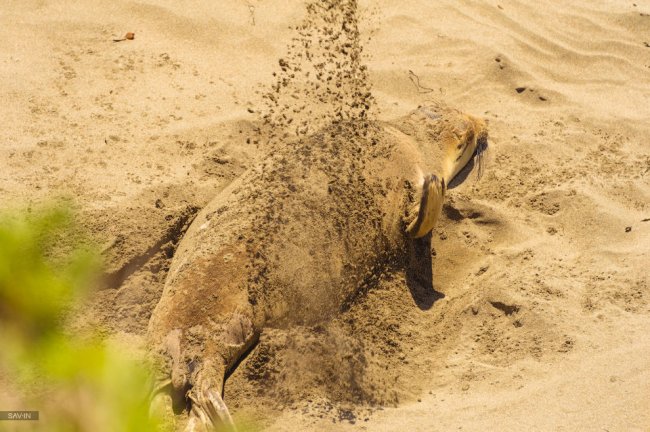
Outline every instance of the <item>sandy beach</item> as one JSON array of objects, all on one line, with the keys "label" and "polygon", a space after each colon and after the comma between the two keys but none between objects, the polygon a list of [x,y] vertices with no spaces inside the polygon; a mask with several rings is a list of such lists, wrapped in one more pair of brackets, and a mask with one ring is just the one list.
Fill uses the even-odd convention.
[{"label": "sandy beach", "polygon": [[[265,431],[449,431],[520,430],[543,431],[650,431],[650,44],[650,2],[590,1],[359,1],[358,23],[374,106],[370,110],[377,121],[391,121],[430,101],[439,101],[489,122],[489,149],[483,177],[450,190],[441,220],[433,232],[433,276],[436,299],[425,307],[407,290],[403,275],[387,273],[350,308],[329,319],[325,335],[294,328],[270,328],[227,380],[223,397],[239,425]],[[306,14],[305,2],[280,0],[149,0],[131,1],[5,0],[0,14],[0,198],[4,208],[32,208],[60,197],[70,201],[79,215],[82,230],[96,241],[106,262],[104,284],[78,312],[71,332],[100,331],[107,340],[126,342],[142,351],[149,318],[161,295],[175,249],[195,214],[264,156],[264,143],[255,138],[268,106],[266,98],[292,48]],[[310,105],[298,75],[289,84],[298,94],[285,110],[305,119],[300,104]],[[177,413],[181,425],[187,414]]]}]

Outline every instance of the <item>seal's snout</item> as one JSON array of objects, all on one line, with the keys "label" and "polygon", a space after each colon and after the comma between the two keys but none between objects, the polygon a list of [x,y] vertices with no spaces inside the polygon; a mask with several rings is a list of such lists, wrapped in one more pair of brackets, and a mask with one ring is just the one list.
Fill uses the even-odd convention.
[{"label": "seal's snout", "polygon": [[488,148],[488,136],[486,132],[484,135],[478,137],[477,142],[477,144],[476,153],[479,154],[487,150]]},{"label": "seal's snout", "polygon": [[488,141],[488,137],[487,132],[478,137],[475,151],[474,156],[474,164],[477,168],[477,179],[481,178],[483,174],[485,163],[485,155],[487,151],[489,146]]}]

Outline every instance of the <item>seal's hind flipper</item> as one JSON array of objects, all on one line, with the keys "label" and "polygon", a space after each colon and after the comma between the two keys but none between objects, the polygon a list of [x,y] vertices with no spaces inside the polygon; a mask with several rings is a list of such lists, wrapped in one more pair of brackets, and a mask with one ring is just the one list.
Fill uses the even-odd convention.
[{"label": "seal's hind flipper", "polygon": [[419,204],[416,204],[417,208],[417,216],[409,224],[406,230],[410,237],[417,238],[422,237],[431,231],[435,225],[441,212],[446,188],[444,179],[439,179],[436,175],[432,175],[425,176],[423,185],[421,198]]},{"label": "seal's hind flipper", "polygon": [[210,431],[236,432],[237,430],[230,413],[222,398],[223,386],[223,365],[210,360],[204,362],[201,369],[197,375],[193,388],[186,394],[191,403],[191,409],[189,415],[189,419],[184,432],[212,432]]}]

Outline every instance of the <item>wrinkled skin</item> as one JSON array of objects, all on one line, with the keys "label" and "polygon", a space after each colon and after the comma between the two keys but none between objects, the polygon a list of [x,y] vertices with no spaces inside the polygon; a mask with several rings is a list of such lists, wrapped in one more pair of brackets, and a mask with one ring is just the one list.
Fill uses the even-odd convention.
[{"label": "wrinkled skin", "polygon": [[170,415],[172,399],[188,398],[191,408],[187,431],[205,431],[234,426],[222,396],[225,376],[253,345],[266,325],[312,324],[336,313],[355,292],[367,274],[388,263],[400,262],[410,239],[424,236],[432,230],[440,214],[447,188],[463,168],[479,161],[487,145],[487,129],[483,121],[447,108],[431,106],[421,108],[394,122],[372,126],[377,141],[370,145],[368,140],[347,145],[348,128],[332,128],[303,142],[278,146],[256,167],[245,173],[204,208],[189,228],[175,255],[162,296],[150,320],[148,336],[158,360],[157,383],[153,393],[152,409]]}]

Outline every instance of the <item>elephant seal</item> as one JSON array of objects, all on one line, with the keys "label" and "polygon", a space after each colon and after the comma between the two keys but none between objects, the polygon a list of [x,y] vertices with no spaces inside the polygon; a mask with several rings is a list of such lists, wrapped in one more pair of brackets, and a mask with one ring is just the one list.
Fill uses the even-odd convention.
[{"label": "elephant seal", "polygon": [[337,313],[371,274],[389,263],[402,262],[408,242],[431,232],[441,211],[446,191],[463,168],[478,162],[479,168],[488,141],[485,121],[439,105],[424,106],[393,122],[340,121],[304,139],[276,143],[264,159],[212,200],[196,217],[181,242],[172,263],[161,298],[150,319],[148,337],[159,360],[158,381],[153,393],[152,409],[169,411],[172,401],[188,399],[191,409],[186,431],[194,431],[234,425],[222,397],[225,377],[253,345],[265,327],[318,323]]}]

